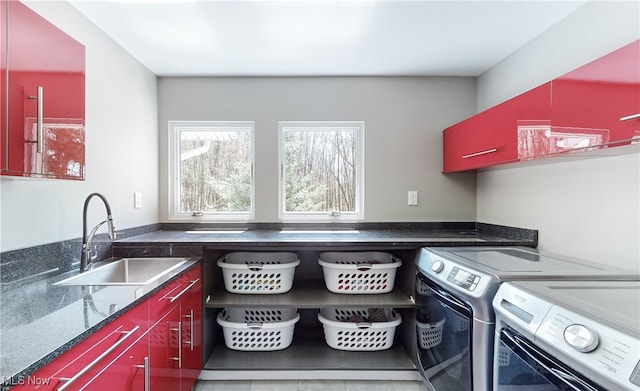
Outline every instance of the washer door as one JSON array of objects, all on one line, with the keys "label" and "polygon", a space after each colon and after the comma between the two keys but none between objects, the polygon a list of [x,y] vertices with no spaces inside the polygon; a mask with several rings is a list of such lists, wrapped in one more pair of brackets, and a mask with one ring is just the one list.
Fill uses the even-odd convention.
[{"label": "washer door", "polygon": [[452,296],[437,285],[419,273],[416,282],[416,310],[417,356],[425,384],[430,390],[472,391],[471,351],[471,337],[472,311],[465,303]]},{"label": "washer door", "polygon": [[527,390],[544,391],[563,391],[567,390],[584,391],[607,391],[602,387],[596,384],[555,359],[537,347],[527,339],[511,329],[506,328],[501,331],[499,341],[496,345],[496,350],[494,360],[494,391],[523,391]]}]

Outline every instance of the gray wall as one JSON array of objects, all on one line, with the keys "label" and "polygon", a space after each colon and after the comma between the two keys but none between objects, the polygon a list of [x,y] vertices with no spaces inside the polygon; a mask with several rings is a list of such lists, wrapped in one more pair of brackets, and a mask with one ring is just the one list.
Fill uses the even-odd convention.
[{"label": "gray wall", "polygon": [[[540,249],[625,267],[638,271],[640,267],[640,154],[636,153],[578,160],[562,159],[553,163],[525,164],[515,165],[505,169],[490,169],[479,172],[477,178],[477,219],[483,222],[540,229]],[[481,76],[478,81],[478,108],[482,110],[595,59],[640,38],[640,3],[635,2],[589,2],[567,18]]]},{"label": "gray wall", "polygon": [[[116,228],[128,228],[158,222],[157,207],[157,91],[156,77],[66,2],[51,2],[29,1],[28,5],[80,42],[86,46],[86,181],[1,180],[1,240],[0,251],[6,251],[81,237],[82,231],[82,208],[85,197],[92,192],[101,192],[110,200]],[[104,207],[94,198],[90,208],[90,227],[105,218]],[[133,191],[143,192],[143,209],[133,209]]]},{"label": "gray wall", "polygon": [[[167,220],[167,121],[172,120],[255,120],[256,222],[272,222],[278,220],[278,130],[278,120],[365,120],[365,221],[475,221],[475,174],[442,176],[442,130],[447,126],[465,118],[475,112],[475,78],[387,77],[346,77],[342,78],[160,78],[158,85],[159,98],[160,190],[161,220]],[[419,206],[407,206],[407,190],[419,190]]]}]

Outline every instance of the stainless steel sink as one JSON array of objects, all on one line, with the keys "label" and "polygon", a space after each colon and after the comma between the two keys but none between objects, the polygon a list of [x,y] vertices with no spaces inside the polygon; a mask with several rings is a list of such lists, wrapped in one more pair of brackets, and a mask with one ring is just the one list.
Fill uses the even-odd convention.
[{"label": "stainless steel sink", "polygon": [[148,285],[169,273],[184,264],[189,260],[182,258],[123,258],[55,283],[54,285]]}]

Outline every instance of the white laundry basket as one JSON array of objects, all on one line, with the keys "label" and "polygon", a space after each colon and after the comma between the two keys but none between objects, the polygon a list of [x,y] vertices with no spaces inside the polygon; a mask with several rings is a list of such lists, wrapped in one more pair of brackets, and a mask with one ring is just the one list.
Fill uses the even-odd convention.
[{"label": "white laundry basket", "polygon": [[295,271],[295,267],[301,263],[295,253],[289,252],[234,252],[225,255],[216,262],[222,269],[225,288],[228,292],[246,294],[275,294],[288,292],[292,288]]},{"label": "white laundry basket", "polygon": [[439,321],[435,323],[423,323],[416,320],[416,326],[418,333],[418,340],[419,344],[422,349],[428,349],[434,347],[438,345],[442,342],[443,331],[443,327],[447,318],[444,318]]},{"label": "white laundry basket", "polygon": [[323,268],[324,279],[327,289],[334,293],[351,294],[369,294],[386,293],[393,290],[397,268],[401,266],[402,261],[388,253],[380,252],[325,252],[320,254],[319,263]]},{"label": "white laundry basket", "polygon": [[401,323],[401,315],[393,309],[384,309],[387,321],[373,321],[369,320],[370,309],[366,308],[323,308],[318,315],[318,319],[323,325],[324,334],[326,343],[331,347],[338,350],[355,351],[376,351],[388,349],[393,345],[396,327]]},{"label": "white laundry basket", "polygon": [[217,322],[223,329],[225,344],[229,349],[244,351],[272,351],[285,349],[292,343],[294,328],[300,317],[295,308],[273,308],[269,309],[263,308],[226,308],[218,314]]}]

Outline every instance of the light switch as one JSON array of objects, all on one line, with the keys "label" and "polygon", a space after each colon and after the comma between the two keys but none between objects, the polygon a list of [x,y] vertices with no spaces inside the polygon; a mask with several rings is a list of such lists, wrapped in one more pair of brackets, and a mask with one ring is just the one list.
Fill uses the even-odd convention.
[{"label": "light switch", "polygon": [[408,204],[409,206],[413,206],[418,205],[418,191],[408,191]]},{"label": "light switch", "polygon": [[134,208],[137,209],[142,208],[142,193],[140,192],[134,192]]}]

